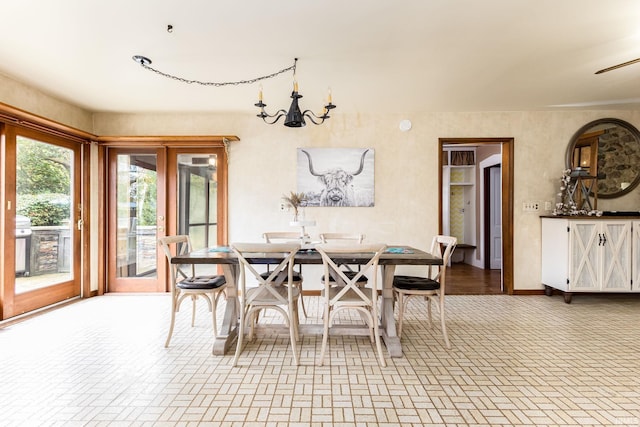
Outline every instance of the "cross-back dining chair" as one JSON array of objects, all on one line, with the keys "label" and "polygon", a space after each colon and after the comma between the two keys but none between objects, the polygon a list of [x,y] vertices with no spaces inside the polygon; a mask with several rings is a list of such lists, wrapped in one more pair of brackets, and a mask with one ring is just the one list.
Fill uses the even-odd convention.
[{"label": "cross-back dining chair", "polygon": [[[285,243],[300,242],[300,232],[263,232],[263,238],[266,243]],[[307,313],[303,295],[303,283],[302,266],[298,264],[298,269],[294,271],[292,284],[300,290],[300,302],[304,316],[307,317]],[[263,277],[267,277],[270,273],[270,266],[267,267],[267,272],[263,273]]]},{"label": "cross-back dining chair", "polygon": [[191,325],[194,326],[196,314],[196,301],[202,297],[207,303],[212,314],[213,330],[214,338],[217,334],[217,327],[216,310],[219,297],[225,292],[226,282],[224,275],[196,275],[196,269],[195,264],[185,265],[172,264],[172,257],[179,255],[184,255],[192,250],[191,242],[188,235],[175,235],[158,238],[158,243],[162,248],[168,261],[172,304],[170,325],[167,338],[165,342],[165,347],[169,346],[174,328],[176,315],[184,299],[188,297],[192,298],[192,318]]},{"label": "cross-back dining chair", "polygon": [[[299,338],[299,329],[298,300],[300,296],[300,288],[293,286],[294,268],[294,258],[301,246],[296,243],[236,243],[231,246],[238,259],[240,265],[239,290],[241,296],[239,329],[233,366],[237,366],[242,349],[246,325],[250,322],[250,331],[249,340],[252,340],[258,313],[262,310],[276,310],[281,314],[289,330],[291,348],[293,353],[294,363],[299,366],[299,360],[296,342]],[[256,263],[252,259],[251,254],[263,258],[258,262],[263,263],[265,259],[273,259],[276,265],[266,277],[256,268]],[[248,281],[254,282],[256,286],[248,286]]]},{"label": "cross-back dining chair", "polygon": [[[369,331],[370,340],[376,347],[381,367],[386,365],[382,349],[379,325],[378,282],[378,268],[379,258],[386,248],[385,244],[342,244],[322,244],[316,245],[316,250],[321,254],[325,279],[321,297],[324,308],[323,315],[323,339],[319,364],[323,365],[330,330],[337,314],[345,310],[357,310],[366,321]],[[354,276],[348,276],[339,266],[342,260],[353,256],[366,257],[366,261]],[[368,282],[369,286],[361,287],[357,280],[365,273],[369,273],[371,277]],[[339,281],[345,282],[343,286],[333,286],[330,277],[333,273]]]},{"label": "cross-back dining chair", "polygon": [[[365,234],[351,233],[321,233],[319,236],[322,243],[349,244],[355,244],[353,243],[361,244],[365,238]],[[354,277],[358,273],[349,264],[342,264],[341,267],[347,277]],[[368,279],[365,275],[361,275],[358,280],[358,286],[366,286]],[[332,285],[337,285],[337,283],[330,278]],[[321,277],[321,281],[324,282],[324,277]]]},{"label": "cross-back dining chair", "polygon": [[441,257],[443,262],[442,265],[432,265],[428,266],[426,276],[420,276],[396,275],[393,280],[393,288],[398,304],[398,334],[401,338],[402,333],[404,316],[408,301],[414,297],[422,297],[426,300],[428,321],[430,328],[433,325],[431,303],[432,299],[437,298],[442,332],[446,346],[449,350],[451,346],[448,336],[445,320],[445,308],[446,274],[450,258],[457,244],[457,237],[438,235],[433,238],[430,253],[435,256]]}]

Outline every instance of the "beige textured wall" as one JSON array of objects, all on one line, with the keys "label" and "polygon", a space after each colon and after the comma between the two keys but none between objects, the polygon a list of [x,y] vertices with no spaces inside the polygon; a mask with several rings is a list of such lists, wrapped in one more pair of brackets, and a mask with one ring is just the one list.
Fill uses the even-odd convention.
[{"label": "beige textured wall", "polygon": [[[372,241],[383,241],[389,244],[408,244],[427,249],[431,238],[438,230],[438,137],[513,137],[515,162],[514,269],[515,290],[540,289],[540,221],[537,213],[522,212],[523,201],[554,201],[564,164],[565,149],[574,132],[588,121],[604,117],[617,117],[640,127],[640,112],[620,111],[428,113],[402,115],[360,114],[354,115],[342,114],[337,109],[330,121],[319,127],[310,125],[301,129],[290,129],[280,125],[266,125],[252,115],[172,114],[95,114],[95,133],[102,135],[193,134],[235,134],[242,140],[231,145],[229,167],[230,221],[230,241],[257,240],[264,230],[289,230],[290,214],[278,212],[280,195],[296,188],[295,162],[297,147],[373,147],[376,152],[376,199],[374,208],[308,208],[306,214],[317,221],[318,225],[309,229],[312,236],[323,231],[361,231]],[[399,120],[408,118],[414,123],[409,133],[398,130]]]},{"label": "beige textured wall", "polygon": [[47,95],[24,84],[0,74],[0,102],[4,103],[36,115],[44,117],[90,133],[93,126],[91,112],[52,97]]},{"label": "beige textured wall", "polygon": [[[522,212],[522,203],[529,200],[554,201],[563,167],[566,147],[574,132],[589,121],[605,117],[620,118],[640,127],[640,111],[494,112],[395,114],[343,114],[338,108],[326,124],[291,130],[281,125],[266,125],[252,114],[134,114],[90,113],[0,76],[0,101],[48,118],[100,135],[182,135],[235,134],[242,140],[231,145],[229,163],[230,241],[257,240],[264,230],[289,230],[290,214],[279,212],[280,196],[296,188],[295,162],[297,147],[370,147],[376,150],[376,199],[374,208],[308,208],[306,214],[319,224],[308,231],[313,235],[325,231],[342,231],[357,230],[366,234],[369,241],[381,241],[391,244],[408,244],[427,249],[433,234],[438,231],[438,137],[513,137],[515,162],[514,275],[515,290],[540,289],[540,221],[537,213]],[[626,197],[598,205],[600,209],[640,209],[640,189]],[[406,117],[414,123],[410,132],[400,132],[398,122]]]}]

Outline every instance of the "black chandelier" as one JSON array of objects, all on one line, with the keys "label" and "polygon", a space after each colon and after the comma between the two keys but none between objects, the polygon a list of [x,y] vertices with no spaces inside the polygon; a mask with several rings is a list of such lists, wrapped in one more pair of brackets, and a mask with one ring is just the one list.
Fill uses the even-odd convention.
[{"label": "black chandelier", "polygon": [[[266,112],[264,107],[268,106],[263,101],[262,87],[260,89],[258,102],[254,105],[260,108],[260,113],[256,116],[263,119],[264,123],[275,124],[281,117],[285,117],[284,125],[288,127],[301,127],[306,126],[305,117],[316,125],[322,124],[326,119],[330,118],[329,111],[337,107],[332,102],[331,90],[328,95],[327,103],[324,107],[322,114],[318,116],[313,111],[309,110],[301,111],[298,101],[302,96],[298,91],[298,84],[296,78],[296,67],[298,58],[295,58],[293,69],[293,90],[291,95],[292,101],[288,111],[283,109],[278,110],[275,114],[271,115]],[[267,119],[273,119],[271,122]]]},{"label": "black chandelier", "polygon": [[[152,61],[149,58],[142,55],[135,55],[131,58],[142,67],[161,76],[184,83],[218,87],[233,85],[252,84],[262,80],[273,78],[290,70],[293,70],[293,91],[291,95],[292,101],[288,111],[283,109],[279,110],[273,115],[268,114],[264,108],[268,105],[263,103],[262,88],[260,88],[259,95],[259,101],[254,105],[260,108],[260,113],[256,116],[262,118],[267,124],[275,124],[281,117],[285,117],[284,125],[288,127],[301,127],[306,126],[305,117],[313,123],[317,125],[322,124],[326,119],[330,118],[329,111],[337,107],[332,102],[331,90],[329,91],[327,103],[324,107],[322,114],[318,116],[310,110],[301,111],[299,107],[298,99],[303,97],[298,93],[298,85],[296,79],[296,67],[298,58],[295,58],[293,65],[268,75],[257,77],[252,79],[227,82],[220,82],[202,81],[194,79],[188,79],[163,72],[151,66]],[[167,31],[171,32],[174,27],[170,26]],[[271,121],[266,119],[274,119]]]}]

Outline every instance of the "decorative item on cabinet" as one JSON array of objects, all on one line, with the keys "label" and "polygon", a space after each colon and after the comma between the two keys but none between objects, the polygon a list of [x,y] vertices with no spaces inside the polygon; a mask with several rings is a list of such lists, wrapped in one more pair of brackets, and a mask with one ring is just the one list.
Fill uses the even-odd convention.
[{"label": "decorative item on cabinet", "polygon": [[[599,216],[603,213],[597,210],[597,177],[589,175],[589,171],[579,167],[575,169],[565,169],[561,178],[559,191],[556,196],[557,198],[555,208],[552,213],[557,216],[570,215],[568,216],[583,215],[592,215]],[[593,197],[593,204],[590,198]]]}]

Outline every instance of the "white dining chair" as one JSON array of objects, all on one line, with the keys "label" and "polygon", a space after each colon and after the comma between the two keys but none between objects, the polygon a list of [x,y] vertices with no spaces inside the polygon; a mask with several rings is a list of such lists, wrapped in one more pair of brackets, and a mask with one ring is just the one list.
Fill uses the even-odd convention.
[{"label": "white dining chair", "polygon": [[[263,238],[266,243],[285,243],[300,242],[300,232],[263,232]],[[297,270],[294,269],[292,284],[300,290],[300,302],[304,316],[307,317],[307,312],[304,300],[303,289],[303,283],[302,266],[298,264]],[[263,277],[268,277],[271,268],[267,265],[267,272],[262,273]]]},{"label": "white dining chair", "polygon": [[[355,310],[366,320],[371,341],[376,346],[380,365],[384,367],[386,363],[382,351],[381,338],[379,328],[378,279],[378,268],[379,258],[386,248],[385,244],[318,244],[315,249],[322,255],[324,275],[324,287],[321,293],[323,308],[323,338],[319,366],[323,365],[330,330],[338,313],[345,310]],[[340,262],[351,254],[368,256],[368,260],[353,277],[347,276],[343,270],[339,268]],[[366,271],[371,277],[368,282],[370,286],[362,288],[357,281]],[[344,286],[333,286],[330,277],[333,273],[339,281],[344,282]]]},{"label": "white dining chair", "polygon": [[[346,244],[361,244],[365,238],[365,234],[355,233],[343,233],[334,232],[330,233],[320,233],[319,236],[321,243]],[[350,264],[339,265],[347,277],[354,277],[358,273]],[[358,281],[358,286],[366,286],[368,279],[365,275],[360,275]],[[334,281],[330,278],[332,285],[340,285]],[[321,277],[321,282],[324,282],[324,277]]]},{"label": "white dining chair", "polygon": [[[239,284],[239,291],[241,296],[239,329],[233,366],[237,366],[243,346],[245,328],[250,322],[250,341],[253,336],[258,312],[265,310],[275,310],[281,314],[289,330],[291,348],[295,365],[299,365],[299,357],[296,343],[299,338],[299,328],[298,301],[300,294],[300,288],[293,286],[293,281],[295,256],[300,248],[300,244],[292,243],[235,243],[231,246],[237,257],[240,265]],[[281,260],[266,278],[256,267],[266,258]],[[256,263],[252,258],[253,253],[262,259]],[[248,286],[249,278],[257,286]]]},{"label": "white dining chair", "polygon": [[398,303],[398,336],[402,337],[403,321],[408,301],[414,297],[422,297],[426,300],[427,308],[427,315],[429,326],[432,327],[432,315],[431,300],[437,298],[438,300],[439,312],[442,332],[446,346],[449,350],[451,347],[447,332],[445,318],[445,308],[446,274],[450,258],[457,244],[457,237],[438,235],[433,238],[430,252],[431,254],[442,258],[442,265],[429,265],[425,276],[418,276],[398,275],[394,276],[393,285],[394,294]]},{"label": "white dining chair", "polygon": [[217,320],[216,315],[218,299],[224,293],[226,286],[225,275],[196,275],[195,264],[184,265],[172,264],[173,255],[183,255],[192,251],[191,240],[188,235],[175,235],[158,238],[158,242],[164,252],[168,262],[172,304],[170,326],[165,343],[165,347],[169,346],[174,328],[176,315],[184,299],[188,297],[192,298],[192,317],[191,326],[195,326],[196,308],[196,301],[202,297],[207,303],[212,314],[213,330],[214,339],[217,335]]}]

